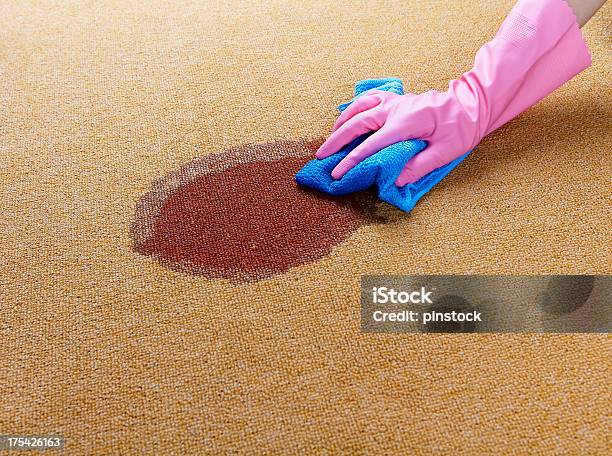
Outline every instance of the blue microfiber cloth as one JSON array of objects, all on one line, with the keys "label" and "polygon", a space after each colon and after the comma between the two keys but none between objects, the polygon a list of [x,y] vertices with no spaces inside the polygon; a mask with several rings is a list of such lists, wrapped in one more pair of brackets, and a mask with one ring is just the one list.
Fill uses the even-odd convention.
[{"label": "blue microfiber cloth", "polygon": [[[345,156],[370,135],[363,135],[341,149],[338,153],[321,160],[315,159],[309,162],[296,174],[295,179],[299,185],[316,189],[331,195],[342,195],[367,189],[374,185],[377,189],[379,198],[407,212],[413,208],[417,201],[456,167],[471,151],[442,167],[431,172],[417,181],[400,188],[395,185],[395,181],[408,160],[425,148],[427,144],[422,140],[409,140],[396,143],[387,147],[367,158],[350,170],[340,180],[334,180],[331,176],[331,171]],[[367,91],[374,88],[402,95],[404,92],[402,80],[395,78],[361,80],[355,84],[355,99],[338,107],[341,113],[353,101]]]}]

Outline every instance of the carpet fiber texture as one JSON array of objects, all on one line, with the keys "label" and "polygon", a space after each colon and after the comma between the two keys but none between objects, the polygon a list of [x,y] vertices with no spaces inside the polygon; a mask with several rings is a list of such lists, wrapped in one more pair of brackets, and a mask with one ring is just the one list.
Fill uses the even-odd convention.
[{"label": "carpet fiber texture", "polygon": [[333,2],[316,0],[38,2],[26,0],[0,2],[0,398],[0,434],[59,434],[67,438],[66,454],[340,453],[435,454],[609,454],[610,337],[603,335],[374,335],[360,333],[359,283],[362,274],[544,274],[611,273],[610,212],[612,94],[610,89],[612,5],[607,4],[583,30],[593,56],[594,66],[487,139],[408,215],[375,201],[369,194],[337,201],[297,188],[292,178],[330,131],[340,105],[357,80],[393,75],[403,79],[409,91],[444,90],[448,81],[470,68],[476,50],[494,34],[514,2],[507,0]]}]

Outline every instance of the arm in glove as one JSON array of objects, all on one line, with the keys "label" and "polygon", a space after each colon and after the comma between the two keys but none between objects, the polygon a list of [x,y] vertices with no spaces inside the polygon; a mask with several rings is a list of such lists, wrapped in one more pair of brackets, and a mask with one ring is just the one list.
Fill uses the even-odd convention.
[{"label": "arm in glove", "polygon": [[590,57],[572,10],[564,0],[520,0],[506,19],[493,40],[483,46],[476,55],[474,67],[456,80],[451,81],[446,92],[431,91],[421,94],[400,95],[372,90],[356,100],[343,112],[334,125],[334,131],[317,152],[317,158],[324,158],[337,152],[345,145],[361,135],[374,132],[337,165],[331,174],[336,180],[365,158],[398,141],[417,138],[427,140],[428,147],[408,162],[396,181],[398,187],[414,182],[435,169],[459,157],[477,145],[483,137],[513,118],[590,65]]}]

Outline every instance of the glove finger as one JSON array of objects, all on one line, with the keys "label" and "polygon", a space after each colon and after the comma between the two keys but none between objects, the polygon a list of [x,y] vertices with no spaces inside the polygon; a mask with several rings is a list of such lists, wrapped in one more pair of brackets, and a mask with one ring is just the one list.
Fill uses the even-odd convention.
[{"label": "glove finger", "polygon": [[346,122],[358,114],[378,106],[382,101],[380,97],[376,96],[376,93],[369,93],[354,100],[340,115],[335,122],[333,127],[332,132],[336,131],[340,127]]},{"label": "glove finger", "polygon": [[416,182],[418,180],[432,171],[453,160],[444,158],[448,154],[447,146],[439,143],[437,144],[431,144],[425,149],[407,162],[404,168],[396,180],[395,184],[399,187]]},{"label": "glove finger", "polygon": [[378,130],[384,121],[381,117],[381,113],[374,110],[368,110],[368,111],[357,114],[331,134],[315,154],[318,159],[325,158],[337,152],[344,146],[365,133]]},{"label": "glove finger", "polygon": [[347,155],[333,170],[331,174],[334,179],[339,179],[351,169],[368,157],[378,152],[389,145],[397,142],[397,139],[390,129],[385,129],[384,127],[363,141],[363,142]]}]

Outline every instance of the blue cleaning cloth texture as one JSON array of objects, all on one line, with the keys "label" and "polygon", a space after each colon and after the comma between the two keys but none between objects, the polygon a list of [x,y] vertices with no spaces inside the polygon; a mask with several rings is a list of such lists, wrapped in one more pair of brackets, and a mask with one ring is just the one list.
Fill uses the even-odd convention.
[{"label": "blue cleaning cloth texture", "polygon": [[[395,181],[408,160],[425,148],[427,144],[424,140],[408,140],[393,144],[370,156],[351,169],[340,179],[336,180],[331,177],[331,172],[340,161],[370,135],[366,134],[356,139],[344,147],[337,153],[324,159],[313,159],[296,173],[295,180],[299,185],[315,189],[334,196],[342,195],[367,189],[372,186],[376,187],[380,199],[406,212],[410,211],[418,200],[453,170],[471,151],[422,177],[417,181],[400,188],[395,185]],[[377,89],[403,95],[404,91],[402,81],[396,78],[384,78],[363,80],[355,84],[355,99],[338,107],[340,113],[357,98],[370,89]]]}]

